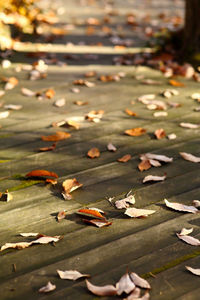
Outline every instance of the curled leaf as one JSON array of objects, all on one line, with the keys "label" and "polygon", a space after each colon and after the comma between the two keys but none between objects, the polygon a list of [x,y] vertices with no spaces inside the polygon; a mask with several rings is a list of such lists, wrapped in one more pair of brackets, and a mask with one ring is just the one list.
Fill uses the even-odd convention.
[{"label": "curled leaf", "polygon": [[145,161],[145,159],[141,161],[138,165],[138,169],[141,171],[147,170],[151,168],[151,164],[149,160],[146,159]]},{"label": "curled leaf", "polygon": [[4,193],[0,193],[0,200],[3,201],[8,202],[13,199],[13,198],[12,194],[8,192],[8,191],[7,189]]},{"label": "curled leaf", "polygon": [[86,119],[92,122],[96,123],[100,122],[100,121],[103,116],[104,112],[105,111],[101,110],[98,111],[93,110],[89,112],[85,117],[85,119]]},{"label": "curled leaf", "polygon": [[76,280],[83,277],[90,277],[90,275],[88,274],[83,274],[75,270],[69,270],[65,271],[57,270],[57,272],[60,278],[63,279],[72,280]]},{"label": "curled leaf", "polygon": [[32,97],[36,95],[36,93],[29,89],[25,88],[21,88],[21,93],[25,96]]},{"label": "curled leaf", "polygon": [[129,204],[135,204],[135,197],[132,195],[130,195],[122,199],[115,201],[115,207],[118,209],[128,208],[129,206]]},{"label": "curled leaf", "polygon": [[165,156],[166,155],[160,155],[152,153],[146,153],[141,155],[140,154],[140,159],[148,159],[152,160],[150,159],[157,160],[162,162],[166,162],[166,163],[174,161],[173,160],[173,158]]},{"label": "curled leaf", "polygon": [[197,239],[191,236],[187,235],[181,235],[177,233],[176,235],[177,235],[179,239],[180,239],[188,244],[195,246],[200,246],[200,240]]},{"label": "curled leaf", "polygon": [[133,111],[127,108],[125,109],[125,113],[129,115],[130,116],[137,116],[137,114]]},{"label": "curled leaf", "polygon": [[54,285],[49,281],[46,286],[41,287],[39,290],[40,293],[45,293],[50,292],[56,289],[56,285]]},{"label": "curled leaf", "polygon": [[131,136],[140,136],[146,133],[146,129],[138,127],[139,128],[134,128],[126,130],[125,129],[125,134]]},{"label": "curled leaf", "polygon": [[89,291],[98,296],[113,296],[117,294],[117,290],[113,285],[97,286],[92,284],[87,280],[86,279],[86,284]]},{"label": "curled leaf", "polygon": [[56,173],[45,170],[34,170],[30,172],[25,175],[27,177],[53,177],[58,178],[58,175]]},{"label": "curled leaf", "polygon": [[117,294],[117,295],[121,295],[124,291],[127,295],[128,294],[134,290],[135,289],[135,285],[133,281],[130,278],[129,274],[127,273],[125,274],[124,274],[116,284]]},{"label": "curled leaf", "polygon": [[200,201],[198,200],[193,200],[192,202],[195,207],[198,208],[200,207]]},{"label": "curled leaf", "polygon": [[161,128],[156,130],[155,129],[154,135],[155,135],[157,139],[161,139],[165,137],[166,135],[165,131],[163,131],[165,130]]},{"label": "curled leaf", "polygon": [[76,122],[72,120],[68,120],[66,123],[68,126],[73,128],[77,130],[81,129],[80,128],[80,124],[79,124]]},{"label": "curled leaf", "polygon": [[100,152],[98,148],[92,148],[87,152],[87,156],[91,158],[96,158],[100,156]]},{"label": "curled leaf", "polygon": [[200,162],[200,157],[195,156],[189,153],[183,152],[178,153],[186,160],[187,160],[191,162],[198,163]]},{"label": "curled leaf", "polygon": [[62,211],[61,211],[57,214],[56,218],[59,223],[62,219],[65,219],[66,215],[66,211],[64,210]]},{"label": "curled leaf", "polygon": [[117,150],[117,148],[111,143],[110,143],[107,145],[107,149],[112,152],[116,152]]},{"label": "curled leaf", "polygon": [[175,210],[180,211],[191,213],[195,213],[198,212],[198,209],[193,206],[189,206],[179,203],[170,202],[166,199],[164,199],[164,201],[167,207],[168,207]]},{"label": "curled leaf", "polygon": [[133,272],[131,272],[130,275],[131,280],[133,281],[136,286],[147,289],[150,289],[151,287],[147,280],[146,280],[142,278],[137,274]]},{"label": "curled leaf", "polygon": [[66,179],[62,184],[63,189],[64,191],[63,196],[65,195],[69,197],[70,200],[71,196],[70,193],[79,188],[83,186],[84,185],[80,183],[75,179],[77,178],[72,178],[74,179]]},{"label": "curled leaf", "polygon": [[200,276],[200,269],[196,269],[189,266],[185,266],[187,270],[194,274],[195,275]]},{"label": "curled leaf", "polygon": [[141,217],[145,217],[154,213],[156,212],[153,210],[142,209],[134,208],[127,208],[125,212],[125,214],[129,216],[130,217],[136,218]]},{"label": "curled leaf", "polygon": [[56,143],[55,143],[53,144],[51,145],[53,146],[39,148],[38,150],[41,152],[53,151],[56,147]]}]

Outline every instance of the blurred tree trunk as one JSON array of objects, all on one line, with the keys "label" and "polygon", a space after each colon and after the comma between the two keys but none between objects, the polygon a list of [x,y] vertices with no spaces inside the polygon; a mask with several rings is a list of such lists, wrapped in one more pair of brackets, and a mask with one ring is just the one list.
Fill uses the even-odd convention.
[{"label": "blurred tree trunk", "polygon": [[183,52],[185,52],[185,54],[194,53],[198,51],[200,51],[200,0],[185,0],[185,23],[183,35],[184,40],[183,43]]}]

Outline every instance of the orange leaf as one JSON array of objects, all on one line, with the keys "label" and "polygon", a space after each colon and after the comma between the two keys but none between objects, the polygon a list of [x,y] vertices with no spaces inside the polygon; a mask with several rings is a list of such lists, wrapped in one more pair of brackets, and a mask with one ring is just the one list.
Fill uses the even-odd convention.
[{"label": "orange leaf", "polygon": [[137,116],[137,115],[134,111],[130,110],[127,108],[126,107],[125,111],[128,115],[133,116]]},{"label": "orange leaf", "polygon": [[128,155],[125,155],[117,160],[120,162],[123,162],[124,163],[130,160],[131,159],[131,155],[130,154],[126,154]]},{"label": "orange leaf", "polygon": [[105,218],[99,211],[91,209],[81,209],[79,210],[78,210],[77,214],[83,215],[92,218],[90,217],[94,218],[93,217],[102,219],[106,219]]},{"label": "orange leaf", "polygon": [[100,152],[98,148],[92,148],[87,152],[87,156],[91,158],[95,158],[100,156]]},{"label": "orange leaf", "polygon": [[87,105],[89,103],[85,101],[82,101],[78,100],[80,101],[76,101],[73,103],[79,106]]},{"label": "orange leaf", "polygon": [[154,132],[154,136],[155,135],[157,139],[161,139],[165,137],[166,135],[165,131],[161,128],[162,129],[158,129]]},{"label": "orange leaf", "polygon": [[47,176],[52,177],[58,178],[58,175],[56,173],[45,170],[34,170],[26,174],[26,177],[49,177]]},{"label": "orange leaf", "polygon": [[151,164],[150,164],[149,160],[145,160],[141,161],[138,165],[138,169],[141,171],[147,170],[151,168]]},{"label": "orange leaf", "polygon": [[71,134],[66,132],[58,131],[55,135],[43,136],[41,137],[43,141],[58,141],[66,139],[71,137]]},{"label": "orange leaf", "polygon": [[72,178],[74,179],[68,179],[63,182],[62,185],[63,188],[65,193],[68,194],[77,189],[83,186],[83,184],[81,184],[75,179],[77,178]]},{"label": "orange leaf", "polygon": [[126,134],[130,136],[140,136],[146,133],[146,129],[138,127],[139,128],[134,128],[126,130],[125,133]]},{"label": "orange leaf", "polygon": [[176,87],[183,87],[186,85],[181,82],[171,79],[170,81],[169,79],[169,84]]},{"label": "orange leaf", "polygon": [[44,181],[47,183],[51,183],[49,184],[56,185],[57,184],[57,180],[56,179],[52,179],[48,178]]},{"label": "orange leaf", "polygon": [[45,95],[46,97],[50,99],[54,97],[55,93],[55,91],[54,90],[50,88],[51,89],[46,90]]},{"label": "orange leaf", "polygon": [[66,215],[66,211],[64,210],[65,211],[60,211],[57,215],[56,217],[58,222],[60,222],[60,220],[64,219]]},{"label": "orange leaf", "polygon": [[55,142],[52,146],[39,148],[39,151],[43,152],[50,151],[54,150],[56,148],[56,144]]}]

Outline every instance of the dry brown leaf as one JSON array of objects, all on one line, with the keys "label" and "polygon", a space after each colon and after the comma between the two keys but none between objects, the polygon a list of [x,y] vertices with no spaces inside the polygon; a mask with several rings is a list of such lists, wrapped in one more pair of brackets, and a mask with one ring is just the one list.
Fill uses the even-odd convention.
[{"label": "dry brown leaf", "polygon": [[86,279],[86,284],[89,291],[95,295],[100,296],[113,296],[117,294],[117,290],[113,285],[97,286],[92,284],[87,280]]},{"label": "dry brown leaf", "polygon": [[180,211],[191,213],[194,213],[198,212],[198,209],[193,206],[191,206],[185,205],[180,203],[170,202],[166,199],[164,199],[164,201],[167,207],[168,207],[175,210]]},{"label": "dry brown leaf", "polygon": [[25,88],[21,88],[21,93],[25,96],[32,97],[36,95],[36,93],[29,89]]},{"label": "dry brown leaf", "polygon": [[107,145],[107,149],[112,152],[116,152],[117,150],[117,148],[111,143],[110,143]]},{"label": "dry brown leaf", "polygon": [[179,152],[180,155],[186,160],[191,162],[198,163],[200,162],[200,157],[195,156],[189,153],[183,152]]},{"label": "dry brown leaf", "polygon": [[96,158],[100,156],[100,152],[98,148],[92,148],[87,152],[87,156],[93,159],[94,158]]},{"label": "dry brown leaf", "polygon": [[27,177],[51,177],[58,178],[58,175],[56,173],[45,170],[34,170],[30,172],[25,175]]},{"label": "dry brown leaf", "polygon": [[61,107],[65,105],[65,98],[60,98],[62,99],[59,99],[54,102],[54,106],[59,107]]},{"label": "dry brown leaf", "polygon": [[41,152],[53,151],[56,147],[56,143],[55,142],[52,146],[39,148],[38,150]]},{"label": "dry brown leaf", "polygon": [[147,170],[151,168],[151,164],[149,160],[142,160],[138,165],[138,169],[141,171]]},{"label": "dry brown leaf", "polygon": [[173,161],[173,158],[165,156],[166,155],[162,155],[151,153],[146,153],[141,155],[140,154],[140,159],[144,160],[142,159],[157,160],[163,162],[168,163]]},{"label": "dry brown leaf", "polygon": [[170,81],[169,79],[169,84],[176,87],[184,87],[185,85],[185,84],[179,81],[171,79]]},{"label": "dry brown leaf", "polygon": [[194,274],[195,275],[200,276],[200,269],[193,268],[189,266],[185,266],[187,270]]},{"label": "dry brown leaf", "polygon": [[131,158],[131,155],[129,154],[127,154],[122,157],[116,160],[119,162],[123,162],[122,163],[128,162]]},{"label": "dry brown leaf", "polygon": [[192,245],[193,246],[200,246],[200,240],[197,239],[191,236],[187,235],[181,235],[177,233],[177,235],[176,233],[177,237],[188,244]]},{"label": "dry brown leaf", "polygon": [[124,291],[127,294],[131,293],[135,288],[135,284],[133,282],[130,278],[129,274],[127,273],[125,274],[124,274],[116,284],[117,294],[117,295],[121,295]]},{"label": "dry brown leaf", "polygon": [[88,274],[83,274],[78,271],[74,270],[69,270],[65,271],[57,270],[57,272],[60,278],[63,279],[72,280],[76,280],[83,277],[90,277],[90,275]]},{"label": "dry brown leaf", "polygon": [[79,130],[80,128],[80,124],[79,124],[76,122],[72,120],[68,120],[66,123],[69,127],[76,128],[74,129]]},{"label": "dry brown leaf", "polygon": [[82,215],[89,218],[101,219],[105,220],[105,218],[100,211],[99,211],[95,209],[82,209],[78,210],[77,214],[80,215]]},{"label": "dry brown leaf", "polygon": [[89,103],[87,101],[83,101],[77,100],[79,101],[76,101],[73,103],[79,106],[87,105]]},{"label": "dry brown leaf", "polygon": [[54,97],[55,95],[55,91],[52,89],[50,88],[46,90],[45,93],[46,98],[50,99]]},{"label": "dry brown leaf", "polygon": [[134,208],[127,208],[124,214],[128,215],[130,217],[134,218],[145,217],[154,213],[155,213],[155,210],[140,209]]},{"label": "dry brown leaf", "polygon": [[56,218],[59,223],[62,219],[65,219],[66,215],[66,211],[64,210],[62,211],[61,211],[57,214]]},{"label": "dry brown leaf", "polygon": [[146,289],[151,289],[151,287],[147,280],[146,280],[142,278],[137,274],[133,272],[131,272],[130,275],[131,280],[133,281],[136,286]]},{"label": "dry brown leaf", "polygon": [[31,243],[31,245],[34,244],[48,244],[53,242],[54,243],[58,242],[62,237],[60,236],[53,236],[39,235],[39,236],[35,241],[34,239]]},{"label": "dry brown leaf", "polygon": [[103,227],[107,226],[112,225],[112,222],[109,221],[105,219],[104,220],[98,219],[92,219],[90,220],[86,219],[82,219],[82,221],[88,224],[90,224],[100,228]]},{"label": "dry brown leaf", "polygon": [[193,228],[188,229],[184,228],[182,228],[180,233],[178,234],[181,235],[188,235],[193,232]]},{"label": "dry brown leaf", "polygon": [[41,137],[43,141],[59,141],[70,138],[71,136],[71,134],[66,132],[61,131],[57,131],[59,132],[56,132],[56,134],[47,136],[43,136]]},{"label": "dry brown leaf", "polygon": [[196,129],[200,127],[200,125],[196,124],[182,122],[180,124],[181,127],[186,128],[192,129]]},{"label": "dry brown leaf", "polygon": [[137,114],[133,111],[127,108],[125,109],[125,113],[129,115],[130,116],[137,116]]},{"label": "dry brown leaf", "polygon": [[125,129],[125,134],[129,135],[130,136],[140,136],[146,133],[146,129],[138,127],[139,128],[134,128],[126,130]]},{"label": "dry brown leaf", "polygon": [[165,137],[166,135],[166,131],[165,133],[164,129],[160,128],[160,129],[155,130],[154,135],[155,135],[157,139],[161,139]]},{"label": "dry brown leaf", "polygon": [[0,119],[3,119],[8,117],[10,113],[9,111],[2,111],[4,112],[0,112]]},{"label": "dry brown leaf", "polygon": [[56,285],[54,285],[49,281],[46,286],[41,287],[39,290],[40,293],[47,293],[52,291],[56,289]]},{"label": "dry brown leaf", "polygon": [[72,178],[74,179],[66,179],[62,184],[63,190],[64,192],[62,194],[64,198],[68,200],[69,198],[69,200],[73,197],[70,194],[70,193],[79,188],[83,186],[84,185],[80,183],[75,179],[77,178]]},{"label": "dry brown leaf", "polygon": [[166,179],[166,175],[162,176],[159,176],[150,175],[146,176],[143,180],[143,183],[151,181],[164,181]]}]

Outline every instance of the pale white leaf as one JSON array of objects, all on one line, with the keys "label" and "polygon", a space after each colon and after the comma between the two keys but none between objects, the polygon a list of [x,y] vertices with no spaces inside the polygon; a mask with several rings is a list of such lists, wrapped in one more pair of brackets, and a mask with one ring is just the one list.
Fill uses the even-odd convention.
[{"label": "pale white leaf", "polygon": [[3,69],[6,69],[11,67],[11,61],[10,61],[6,59],[4,59],[1,63]]},{"label": "pale white leaf", "polygon": [[28,247],[33,243],[31,242],[19,242],[17,243],[7,243],[2,246],[0,250],[2,251],[10,248],[17,249],[23,249]]},{"label": "pale white leaf", "polygon": [[129,294],[131,292],[135,289],[135,285],[131,279],[130,278],[129,274],[127,273],[125,274],[124,274],[116,284],[117,294],[120,295],[124,292],[127,294]]},{"label": "pale white leaf", "polygon": [[8,117],[10,113],[9,111],[2,111],[4,112],[0,112],[0,119],[3,119]]},{"label": "pale white leaf", "polygon": [[181,235],[177,233],[176,236],[177,234],[178,238],[182,240],[188,244],[195,246],[200,246],[200,240],[197,239],[191,236],[187,235]]},{"label": "pale white leaf", "polygon": [[169,140],[173,140],[177,138],[176,134],[172,133],[167,136],[167,137]]},{"label": "pale white leaf", "polygon": [[168,157],[164,155],[160,155],[151,153],[147,153],[143,155],[141,155],[141,157],[145,156],[145,159],[154,159],[160,161],[168,163],[166,162],[172,162],[173,160],[173,158]]},{"label": "pale white leaf", "polygon": [[98,208],[88,207],[89,210],[94,210],[103,214],[104,214],[106,213],[102,210]]},{"label": "pale white leaf", "polygon": [[161,165],[161,163],[157,160],[153,159],[149,159],[150,164],[155,167],[160,167]]},{"label": "pale white leaf", "polygon": [[198,200],[193,200],[192,202],[195,207],[198,208],[200,207],[200,201]]},{"label": "pale white leaf", "polygon": [[194,274],[195,275],[200,276],[200,269],[193,268],[189,266],[185,266],[187,270]]},{"label": "pale white leaf", "polygon": [[65,105],[65,98],[62,98],[57,100],[54,102],[54,104],[56,107],[61,107]]},{"label": "pale white leaf", "polygon": [[195,129],[199,128],[200,125],[196,124],[182,122],[181,124],[180,122],[180,126],[184,128]]},{"label": "pale white leaf", "polygon": [[193,228],[188,229],[184,228],[182,228],[180,233],[178,234],[181,235],[188,235],[193,232]]},{"label": "pale white leaf", "polygon": [[21,88],[21,93],[25,96],[31,97],[36,95],[36,93],[29,89],[25,88]]},{"label": "pale white leaf", "polygon": [[49,281],[46,286],[41,287],[39,290],[39,292],[43,293],[47,293],[52,291],[56,289],[56,285],[53,284]]},{"label": "pale white leaf", "polygon": [[146,176],[143,180],[143,183],[151,181],[164,181],[166,179],[166,175],[162,176],[159,176],[150,175]]},{"label": "pale white leaf", "polygon": [[57,270],[57,272],[60,278],[63,279],[72,280],[76,280],[83,277],[90,277],[90,275],[88,274],[83,274],[75,270],[67,270],[65,271]]},{"label": "pale white leaf", "polygon": [[130,217],[136,218],[141,217],[145,217],[154,213],[155,213],[155,210],[140,209],[136,208],[127,208],[125,212],[125,214],[129,216]]},{"label": "pale white leaf", "polygon": [[141,290],[137,287],[136,287],[129,296],[122,300],[136,300],[140,298]]},{"label": "pale white leaf", "polygon": [[186,160],[187,160],[191,162],[198,163],[200,162],[200,157],[195,156],[189,153],[183,152],[178,153]]},{"label": "pale white leaf", "polygon": [[5,91],[4,90],[0,90],[0,97],[2,97],[5,93]]},{"label": "pale white leaf", "polygon": [[164,117],[168,116],[168,113],[164,111],[159,111],[161,112],[157,111],[159,112],[154,112],[153,116],[156,117]]},{"label": "pale white leaf", "polygon": [[12,89],[17,85],[12,83],[13,82],[6,82],[5,86],[4,87],[5,90],[10,90]]},{"label": "pale white leaf", "polygon": [[32,244],[47,244],[53,242],[58,242],[60,238],[60,236],[53,237],[49,236],[43,236],[41,237],[40,237],[37,239],[33,241],[32,240]]},{"label": "pale white leaf", "polygon": [[71,87],[71,92],[73,93],[77,93],[75,94],[80,93],[80,89],[75,87],[73,87],[72,89]]},{"label": "pale white leaf", "polygon": [[144,104],[148,104],[149,102],[147,101],[155,99],[155,96],[157,95],[153,94],[146,94],[144,95],[143,95],[139,97],[138,96],[138,101],[143,103]]},{"label": "pale white leaf", "polygon": [[117,148],[111,143],[110,142],[107,146],[107,149],[112,152],[116,152]]},{"label": "pale white leaf", "polygon": [[6,109],[13,110],[18,110],[22,109],[22,105],[8,104],[6,105],[4,105],[5,110]]},{"label": "pale white leaf", "polygon": [[127,197],[116,201],[115,204],[116,208],[119,209],[128,208],[129,206],[129,204],[135,204],[135,199],[133,195],[130,195]]},{"label": "pale white leaf", "polygon": [[117,290],[115,286],[112,285],[98,286],[91,284],[86,278],[86,284],[89,291],[98,296],[113,296],[117,294]]},{"label": "pale white leaf", "polygon": [[39,233],[35,233],[29,232],[31,233],[20,233],[21,236],[26,237],[34,237],[39,235]]},{"label": "pale white leaf", "polygon": [[147,289],[150,289],[151,287],[147,280],[146,280],[142,278],[137,274],[133,272],[131,272],[130,275],[131,280],[133,281],[136,286]]},{"label": "pale white leaf", "polygon": [[183,205],[185,204],[180,203],[170,202],[166,199],[164,199],[164,201],[167,207],[168,207],[175,210],[180,211],[191,213],[195,213],[198,212],[198,209],[193,206]]},{"label": "pale white leaf", "polygon": [[191,98],[195,100],[199,100],[200,98],[200,93],[193,93],[191,96]]}]

